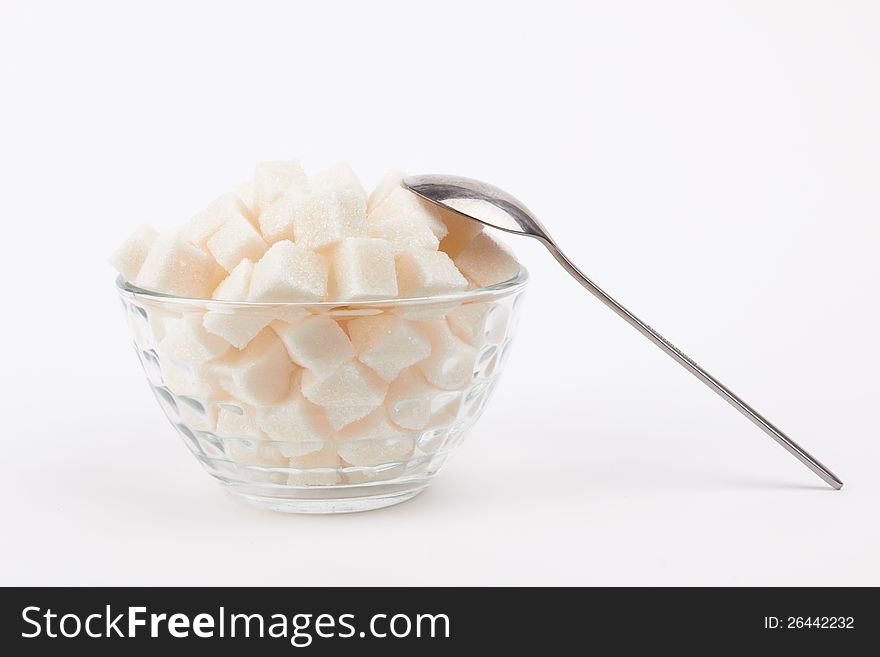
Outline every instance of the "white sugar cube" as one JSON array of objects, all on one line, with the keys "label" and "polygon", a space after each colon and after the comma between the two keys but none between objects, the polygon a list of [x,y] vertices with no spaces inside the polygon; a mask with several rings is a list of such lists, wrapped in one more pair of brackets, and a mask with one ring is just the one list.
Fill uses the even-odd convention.
[{"label": "white sugar cube", "polygon": [[269,161],[256,164],[254,183],[254,197],[257,210],[261,213],[282,195],[292,188],[300,189],[304,191],[308,189],[308,179],[299,162],[295,161]]},{"label": "white sugar cube", "polygon": [[442,239],[439,248],[454,259],[483,229],[483,223],[470,219],[450,210],[441,210],[440,215],[448,231],[447,235]]},{"label": "white sugar cube", "polygon": [[404,369],[427,358],[431,352],[431,344],[425,335],[413,325],[398,317],[390,315],[378,315],[370,317],[363,317],[352,320],[347,324],[352,344],[359,360],[368,366],[384,380],[391,381]]},{"label": "white sugar cube", "polygon": [[352,404],[347,405],[328,407],[324,409],[326,417],[333,428],[337,430],[350,424],[363,417],[371,412],[369,405],[358,405]]},{"label": "white sugar cube", "polygon": [[400,462],[409,459],[414,451],[415,441],[412,435],[404,433],[388,421],[385,409],[381,407],[368,416],[350,425],[340,432],[335,443],[338,454],[347,463],[357,466],[375,466]]},{"label": "white sugar cube", "polygon": [[357,301],[394,298],[398,293],[394,251],[389,241],[380,238],[360,237],[353,237],[342,240],[330,254],[330,299],[344,301]]},{"label": "white sugar cube", "polygon": [[311,313],[305,308],[301,306],[280,304],[276,305],[267,305],[261,306],[261,311],[272,320],[276,320],[288,323],[295,323],[310,316]]},{"label": "white sugar cube", "polygon": [[507,311],[504,306],[487,302],[481,302],[462,305],[449,313],[446,318],[453,333],[464,341],[473,346],[478,347],[490,342],[499,342],[503,339],[506,325]]},{"label": "white sugar cube", "polygon": [[240,308],[227,308],[208,311],[205,316],[203,322],[204,327],[207,332],[222,338],[231,345],[238,349],[242,349],[272,321],[272,317],[261,312]]},{"label": "white sugar cube", "polygon": [[237,266],[223,279],[213,292],[212,299],[218,300],[235,301],[246,301],[248,294],[254,265],[252,261],[246,258],[241,260]]},{"label": "white sugar cube", "polygon": [[254,261],[259,260],[269,247],[262,238],[260,234],[242,214],[230,219],[213,234],[207,241],[207,249],[214,257],[217,262],[227,271],[231,271],[245,258]]},{"label": "white sugar cube", "polygon": [[157,236],[137,276],[136,285],[142,288],[183,297],[200,298],[209,298],[211,293],[223,277],[223,271],[212,257],[180,238],[173,232],[164,232]]},{"label": "white sugar cube", "polygon": [[520,268],[518,263],[509,249],[499,241],[487,233],[483,232],[475,237],[455,258],[454,263],[462,273],[480,286],[485,287],[506,281],[518,275]]},{"label": "white sugar cube", "polygon": [[296,215],[303,204],[306,193],[297,188],[292,188],[278,198],[262,211],[259,217],[258,222],[263,238],[269,243],[274,243],[281,240],[294,240],[295,232],[294,223]]},{"label": "white sugar cube", "polygon": [[213,403],[204,404],[195,398],[183,397],[178,397],[176,403],[179,417],[181,422],[187,426],[190,430],[201,431],[214,432],[216,424],[218,407]]},{"label": "white sugar cube", "polygon": [[165,387],[174,394],[177,411],[181,421],[191,429],[203,431],[214,431],[221,402],[228,401],[229,397],[219,386],[209,371],[193,369],[172,361],[160,353],[160,360],[162,371],[162,381]]},{"label": "white sugar cube", "polygon": [[430,384],[445,390],[457,390],[463,388],[472,380],[477,354],[477,350],[454,335],[447,324],[442,321],[429,321],[421,323],[421,329],[427,334],[432,346],[431,356],[420,362],[417,366]]},{"label": "white sugar cube", "polygon": [[303,247],[314,250],[331,246],[348,237],[366,236],[367,232],[367,224],[364,198],[349,189],[317,189],[313,193],[300,197],[294,209],[294,223],[295,243]]},{"label": "white sugar cube", "polygon": [[332,190],[347,189],[357,194],[365,204],[366,202],[366,193],[360,181],[348,163],[340,162],[331,166],[312,177],[311,182],[312,187],[317,190]]},{"label": "white sugar cube", "polygon": [[[217,305],[206,314],[203,321],[204,328],[210,333],[221,337],[238,349],[242,349],[264,328],[272,321],[272,316],[261,309],[254,309],[237,306],[227,308]],[[251,260],[243,259],[218,286],[211,297],[218,300],[241,301],[247,298],[253,266]]]},{"label": "white sugar cube", "polygon": [[321,256],[291,242],[284,240],[274,244],[258,262],[254,265],[248,298],[252,301],[319,301],[327,294],[328,266]]},{"label": "white sugar cube", "polygon": [[256,408],[256,423],[271,440],[279,442],[278,449],[287,457],[298,457],[321,450],[326,442],[332,435],[332,430],[321,408],[305,399],[298,390],[294,390],[288,397],[274,405]]},{"label": "white sugar cube", "polygon": [[429,303],[408,305],[404,304],[394,308],[392,312],[402,318],[413,321],[430,320],[442,320],[450,311],[459,306],[459,301],[440,302],[432,301]]},{"label": "white sugar cube", "polygon": [[393,169],[386,172],[369,196],[367,202],[367,212],[370,213],[384,201],[392,191],[400,187],[403,175],[399,170]]},{"label": "white sugar cube", "polygon": [[331,486],[340,482],[341,476],[339,471],[340,461],[335,445],[327,443],[321,450],[289,459],[288,467],[297,471],[289,473],[287,484],[294,486]]},{"label": "white sugar cube", "polygon": [[140,226],[119,246],[110,258],[110,263],[121,275],[125,281],[134,282],[157,236],[157,232],[149,226]]},{"label": "white sugar cube", "polygon": [[148,318],[149,328],[152,333],[153,340],[158,343],[166,335],[168,328],[176,322],[183,314],[164,306],[151,306],[148,310]]},{"label": "white sugar cube", "polygon": [[263,440],[237,439],[224,440],[224,446],[230,460],[243,465],[254,465],[268,467],[283,467],[287,465],[288,459],[281,454],[275,445]]},{"label": "white sugar cube", "polygon": [[309,370],[318,378],[324,378],[335,372],[338,367],[351,360],[354,355],[354,350],[344,330],[332,318],[325,316],[312,316],[294,324],[280,322],[273,322],[272,327],[285,346],[290,357],[293,362]]},{"label": "white sugar cube", "polygon": [[340,367],[331,375],[322,379],[307,370],[302,375],[302,392],[306,398],[323,408],[333,429],[338,430],[347,425],[366,416],[381,404],[387,387],[386,383],[360,362],[352,360]]},{"label": "white sugar cube", "polygon": [[432,204],[422,199],[418,195],[399,185],[390,191],[384,199],[370,212],[370,219],[375,222],[382,222],[393,218],[400,219],[410,223],[427,227],[438,241],[447,235],[447,229],[440,217],[439,210]]},{"label": "white sugar cube", "polygon": [[242,350],[234,352],[211,365],[212,372],[216,374],[220,386],[234,398],[256,406],[262,406],[271,404],[286,396],[290,388],[290,379],[295,367],[290,361],[284,346],[272,330],[266,328]]},{"label": "white sugar cube", "polygon": [[398,216],[391,216],[376,220],[371,214],[368,218],[368,231],[370,236],[384,239],[390,242],[395,252],[399,253],[404,251],[420,249],[435,250],[439,247],[439,240],[426,224],[409,221],[406,217]]},{"label": "white sugar cube", "polygon": [[266,434],[261,430],[256,421],[254,409],[237,407],[238,412],[229,407],[219,406],[215,432],[219,436],[224,437],[243,438],[255,440],[267,440]]},{"label": "white sugar cube", "polygon": [[203,315],[199,313],[192,313],[185,316],[174,324],[168,331],[158,346],[159,351],[163,357],[189,368],[198,369],[210,360],[220,357],[230,349],[230,345],[223,339],[206,331],[203,326]]},{"label": "white sugar cube", "polygon": [[177,396],[187,397],[198,400],[204,404],[213,401],[218,401],[229,397],[219,386],[215,378],[211,376],[209,371],[201,370],[197,371],[182,363],[172,360],[160,351],[159,356],[163,385]]},{"label": "white sugar cube", "polygon": [[229,220],[238,217],[242,217],[245,209],[237,195],[231,192],[222,195],[216,199],[203,210],[191,218],[187,224],[180,230],[180,237],[202,250],[205,250],[209,239],[215,233]]},{"label": "white sugar cube", "polygon": [[398,289],[401,297],[421,297],[447,294],[465,290],[468,284],[448,255],[441,251],[416,250],[399,253],[396,259],[396,266],[398,281]]},{"label": "white sugar cube", "polygon": [[429,423],[434,412],[432,402],[436,396],[442,394],[441,390],[430,385],[424,378],[417,368],[410,368],[401,372],[390,386],[385,399],[385,407],[391,421],[402,428],[415,431],[424,429]]},{"label": "white sugar cube", "polygon": [[253,180],[238,185],[232,190],[238,200],[243,213],[254,226],[258,226],[257,219],[260,213],[256,204],[255,193],[255,186]]}]

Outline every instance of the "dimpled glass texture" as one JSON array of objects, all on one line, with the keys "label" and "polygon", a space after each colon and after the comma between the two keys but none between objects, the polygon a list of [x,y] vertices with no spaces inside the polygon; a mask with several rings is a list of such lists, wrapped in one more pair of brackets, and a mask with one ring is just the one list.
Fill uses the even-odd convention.
[{"label": "dimpled glass texture", "polygon": [[[187,299],[141,290],[119,279],[117,283],[136,352],[157,401],[170,423],[207,472],[234,494],[252,504],[278,511],[306,513],[340,513],[376,509],[408,500],[422,491],[477,422],[499,379],[510,350],[521,298],[529,276],[524,268],[515,279],[496,285],[440,297],[340,303],[248,303]],[[234,397],[223,362],[242,362],[237,349],[208,336],[204,348],[180,349],[180,342],[166,337],[178,331],[184,319],[197,328],[207,313],[238,331],[267,331],[274,340],[274,326],[295,324],[308,317],[329,317],[349,335],[348,323],[362,317],[395,317],[430,338],[432,355],[406,368],[390,382],[376,378],[366,365],[356,365],[372,384],[386,389],[382,407],[369,411],[366,419],[331,429],[322,407],[300,400],[292,407],[307,410],[304,417],[278,407],[300,394],[306,370],[291,362],[290,391],[283,400],[264,403]],[[259,371],[245,383],[264,389]],[[288,368],[268,364],[266,371],[276,376]],[[273,358],[284,358],[276,348]]]}]

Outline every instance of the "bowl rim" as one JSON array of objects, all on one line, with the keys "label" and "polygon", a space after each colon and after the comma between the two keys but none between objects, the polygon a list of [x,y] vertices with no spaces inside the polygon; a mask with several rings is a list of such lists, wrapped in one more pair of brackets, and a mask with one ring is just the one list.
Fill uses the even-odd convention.
[{"label": "bowl rim", "polygon": [[140,288],[127,281],[119,274],[116,279],[116,287],[121,295],[147,301],[191,305],[196,304],[214,307],[267,308],[288,307],[315,308],[362,307],[413,305],[428,305],[448,303],[461,303],[502,297],[517,293],[524,289],[530,277],[528,270],[520,263],[518,273],[510,279],[493,285],[441,295],[417,297],[386,298],[373,300],[351,301],[338,300],[334,301],[298,301],[294,302],[274,301],[243,301],[223,300],[178,296]]}]

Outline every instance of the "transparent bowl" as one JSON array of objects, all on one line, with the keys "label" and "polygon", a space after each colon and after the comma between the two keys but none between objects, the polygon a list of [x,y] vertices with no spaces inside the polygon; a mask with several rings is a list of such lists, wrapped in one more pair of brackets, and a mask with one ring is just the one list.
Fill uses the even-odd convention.
[{"label": "transparent bowl", "polygon": [[[511,346],[520,300],[529,275],[523,267],[518,276],[504,283],[445,296],[346,303],[250,303],[181,298],[143,290],[117,278],[117,286],[134,339],[134,346],[150,386],[170,422],[208,473],[248,503],[278,511],[306,513],[338,513],[377,509],[408,500],[422,491],[479,418],[497,383]],[[389,327],[413,329],[430,343],[430,355],[408,365],[425,353],[425,339],[420,352],[402,335],[350,360],[330,374],[302,368],[303,357],[325,363],[340,351],[326,347],[321,331],[349,337],[354,321],[369,317],[385,317]],[[293,342],[296,359],[279,335],[306,324],[313,329]],[[203,329],[206,323],[242,346],[241,350]]]}]

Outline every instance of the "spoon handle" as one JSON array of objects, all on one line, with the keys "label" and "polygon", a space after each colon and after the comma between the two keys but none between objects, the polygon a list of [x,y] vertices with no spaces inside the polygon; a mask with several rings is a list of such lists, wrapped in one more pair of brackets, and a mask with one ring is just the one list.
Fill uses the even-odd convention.
[{"label": "spoon handle", "polygon": [[840,489],[843,484],[831,471],[740,398],[647,324],[637,317],[587,277],[556,245],[553,241],[543,236],[540,240],[557,260],[578,282],[612,310],[719,395],[800,461],[834,489]]}]

